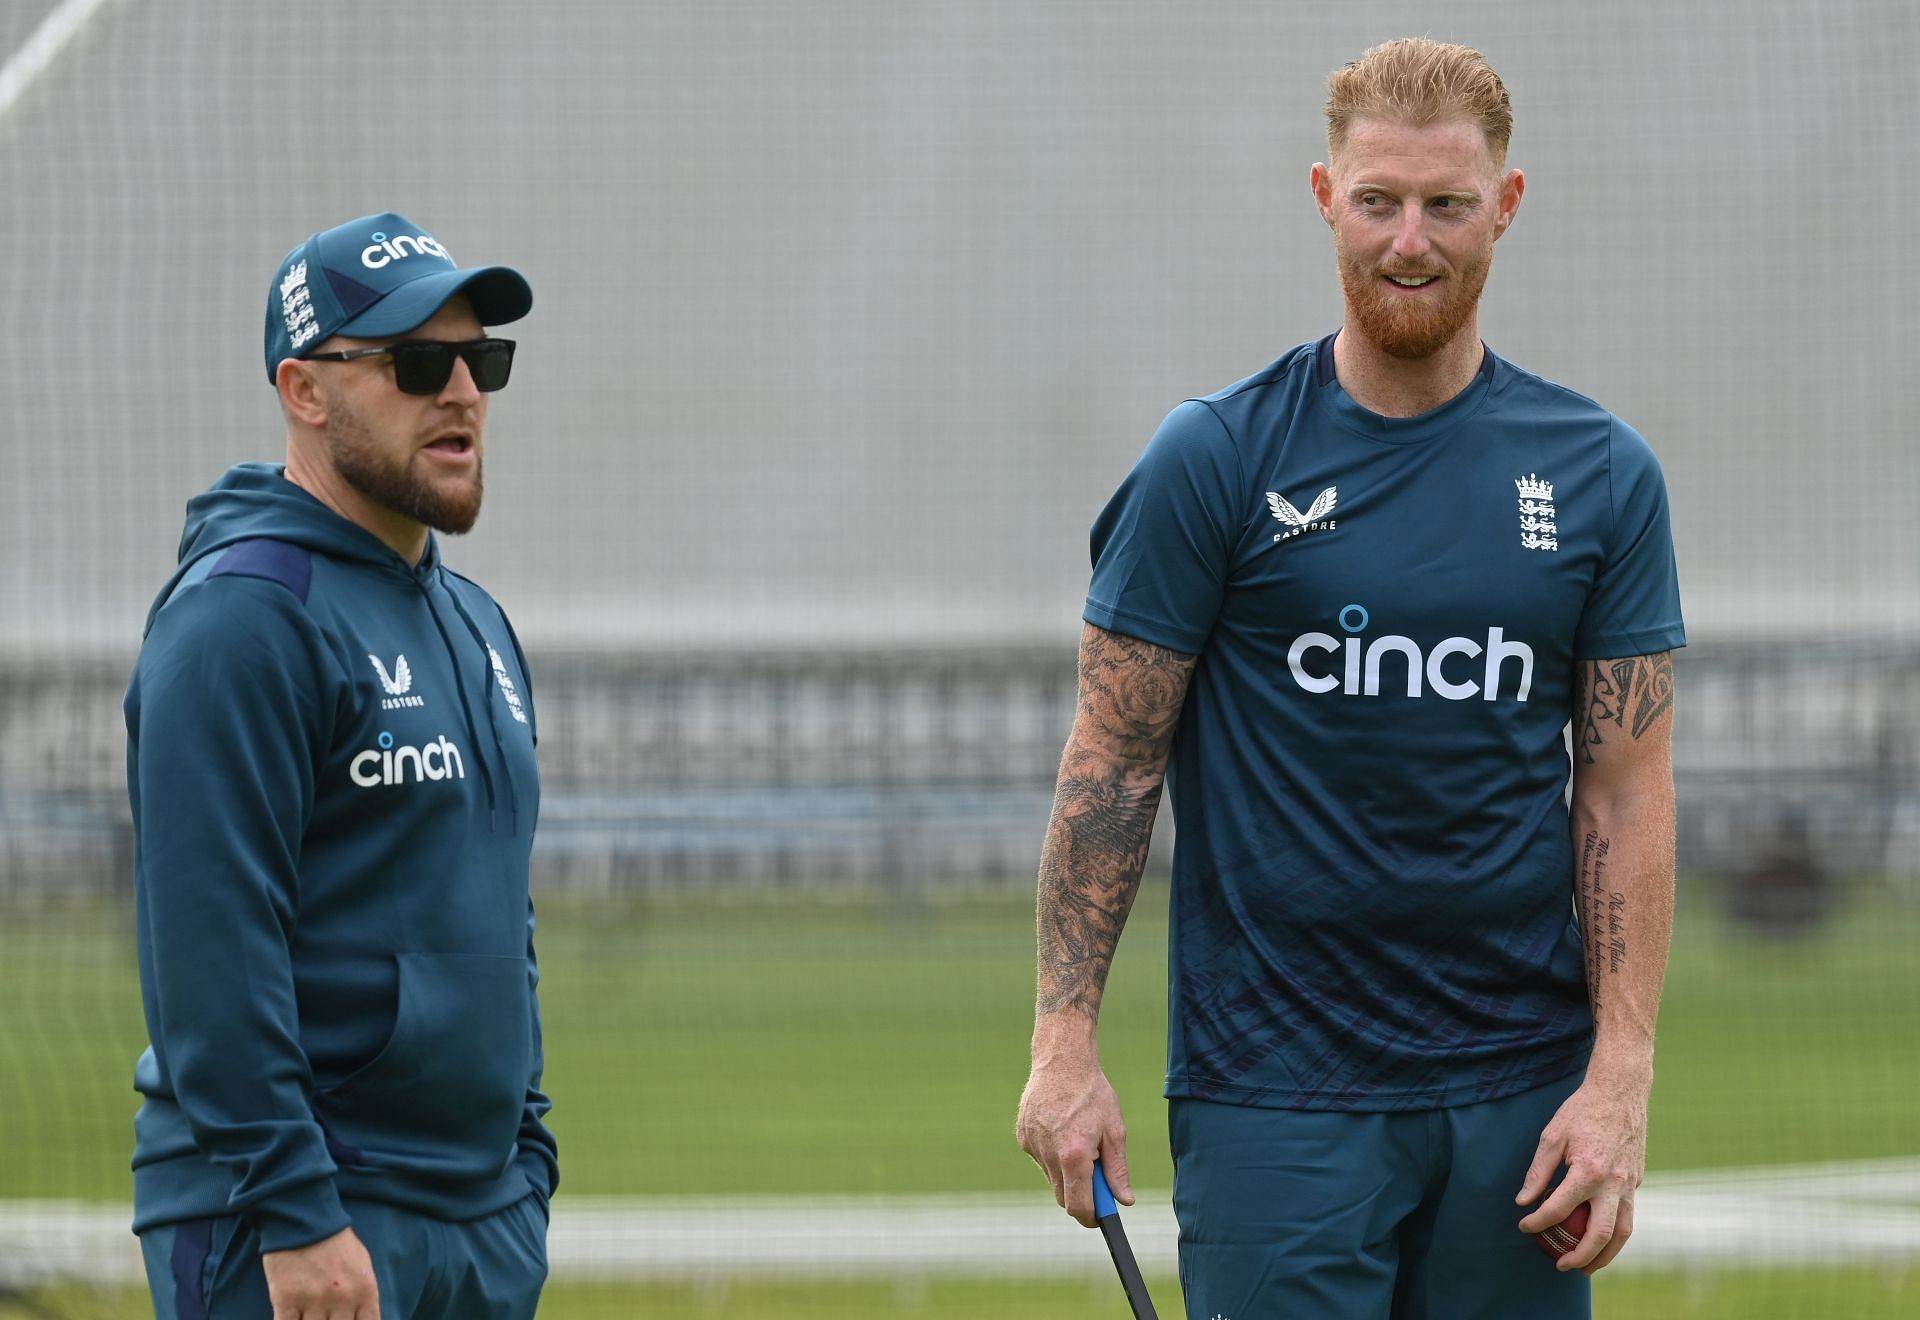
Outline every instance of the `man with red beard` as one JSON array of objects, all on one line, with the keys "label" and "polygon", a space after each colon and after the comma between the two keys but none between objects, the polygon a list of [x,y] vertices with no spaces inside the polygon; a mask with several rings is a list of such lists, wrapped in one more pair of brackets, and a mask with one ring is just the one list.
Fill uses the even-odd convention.
[{"label": "man with red beard", "polygon": [[[1345,325],[1232,386],[1174,409],[1094,526],[1077,717],[1065,751],[1038,884],[1038,989],[1032,1058],[1017,1134],[1071,1216],[1091,1225],[1094,1159],[1129,1204],[1125,1126],[1097,1056],[1096,1023],[1107,972],[1136,892],[1164,779],[1177,825],[1170,912],[1169,1098],[1181,1275],[1190,1317],[1587,1315],[1589,1278],[1626,1244],[1644,1162],[1654,1025],[1672,917],[1671,650],[1685,644],[1662,475],[1641,436],[1594,403],[1512,365],[1480,342],[1476,312],[1495,244],[1516,217],[1525,178],[1505,163],[1512,113],[1505,86],[1475,50],[1408,39],[1379,46],[1330,78],[1327,162],[1312,166],[1311,192],[1334,237]],[[1532,1239],[1586,1206],[1573,1248],[1543,1253]]]},{"label": "man with red beard", "polygon": [[284,258],[267,292],[265,364],[286,424],[286,464],[241,464],[189,503],[177,570],[156,598],[125,704],[142,992],[151,1045],[136,1066],[135,1219],[157,1317],[168,1320],[231,1316],[350,1320],[532,1316],[545,1277],[547,1205],[557,1182],[556,1143],[547,1128],[528,866],[539,797],[534,710],[524,657],[505,614],[482,589],[444,567],[434,533],[465,533],[479,515],[489,394],[507,384],[515,345],[484,330],[529,312],[529,285],[508,267],[460,268],[434,236],[404,217],[383,213],[314,234]]}]

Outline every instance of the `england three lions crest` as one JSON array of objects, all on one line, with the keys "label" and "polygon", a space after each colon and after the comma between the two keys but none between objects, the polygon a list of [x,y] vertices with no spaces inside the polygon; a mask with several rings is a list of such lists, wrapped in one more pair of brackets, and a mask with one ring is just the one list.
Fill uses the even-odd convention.
[{"label": "england three lions crest", "polygon": [[488,643],[486,647],[494,677],[514,720],[523,724],[529,723],[521,700],[512,678],[508,675],[502,656]]},{"label": "england three lions crest", "polygon": [[1528,550],[1543,551],[1558,551],[1557,515],[1553,499],[1553,483],[1531,474],[1514,480],[1517,493],[1522,547]]},{"label": "england three lions crest", "polygon": [[1337,503],[1337,487],[1330,486],[1318,494],[1303,514],[1284,497],[1274,492],[1267,492],[1266,497],[1272,516],[1289,530],[1273,535],[1274,542],[1286,540],[1312,530],[1331,530],[1337,526],[1337,521],[1329,517]]}]

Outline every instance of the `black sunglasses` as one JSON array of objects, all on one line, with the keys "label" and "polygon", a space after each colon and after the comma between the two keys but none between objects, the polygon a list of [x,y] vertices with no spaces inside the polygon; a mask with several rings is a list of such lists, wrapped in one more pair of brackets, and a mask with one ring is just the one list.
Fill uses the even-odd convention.
[{"label": "black sunglasses", "polygon": [[486,338],[465,341],[401,340],[388,345],[336,352],[307,354],[305,361],[350,361],[379,356],[391,357],[397,389],[412,395],[434,395],[442,391],[449,382],[456,356],[465,362],[477,390],[484,392],[498,391],[508,383],[516,341],[502,338]]}]

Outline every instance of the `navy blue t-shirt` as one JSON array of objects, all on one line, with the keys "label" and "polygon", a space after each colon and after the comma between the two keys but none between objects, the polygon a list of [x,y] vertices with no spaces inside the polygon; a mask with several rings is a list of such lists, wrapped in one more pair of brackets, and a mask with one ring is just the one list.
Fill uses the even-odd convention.
[{"label": "navy blue t-shirt", "polygon": [[1487,353],[1472,385],[1432,413],[1396,420],[1364,410],[1336,381],[1331,338],[1295,349],[1257,375],[1173,410],[1093,527],[1088,623],[1199,656],[1168,771],[1176,831],[1171,919],[1168,1095],[1274,1107],[1367,1110],[1425,1109],[1494,1098],[1542,1085],[1583,1065],[1591,1042],[1565,795],[1571,766],[1565,742],[1575,661],[1663,652],[1685,644],[1663,476],[1643,438],[1596,404]]}]

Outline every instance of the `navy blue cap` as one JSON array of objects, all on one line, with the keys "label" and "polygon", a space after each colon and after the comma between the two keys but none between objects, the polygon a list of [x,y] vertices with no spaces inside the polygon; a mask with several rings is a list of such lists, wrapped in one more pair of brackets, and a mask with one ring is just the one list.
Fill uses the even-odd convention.
[{"label": "navy blue cap", "polygon": [[483,326],[502,325],[527,315],[533,298],[525,278],[507,266],[460,269],[443,246],[416,223],[392,213],[362,217],[310,237],[284,257],[270,287],[265,322],[265,361],[270,383],[282,359],[300,357],[334,335],[374,339],[403,334],[430,319],[455,294],[466,294]]}]

